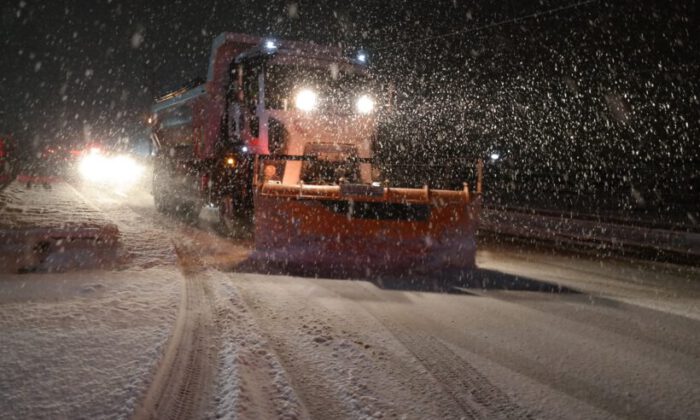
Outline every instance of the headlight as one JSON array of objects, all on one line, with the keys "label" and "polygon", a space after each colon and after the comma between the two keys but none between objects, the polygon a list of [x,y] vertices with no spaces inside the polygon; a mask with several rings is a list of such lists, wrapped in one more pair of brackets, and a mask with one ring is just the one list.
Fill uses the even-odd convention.
[{"label": "headlight", "polygon": [[373,112],[375,105],[374,100],[370,96],[365,94],[360,96],[357,100],[355,106],[356,104],[356,109],[358,113],[363,114],[368,114]]},{"label": "headlight", "polygon": [[105,156],[98,153],[91,153],[84,156],[81,161],[79,167],[80,173],[85,180],[93,183],[108,184],[121,187],[129,186],[138,182],[142,176],[144,171],[143,167],[128,156]]},{"label": "headlight", "polygon": [[112,159],[110,167],[111,173],[111,181],[112,183],[124,186],[133,184],[139,181],[143,173],[143,167],[140,165],[130,157],[126,156],[117,156]]},{"label": "headlight", "polygon": [[308,112],[314,110],[317,106],[318,99],[316,94],[313,90],[309,89],[301,89],[296,95],[295,100],[295,104],[296,108],[302,111]]},{"label": "headlight", "polygon": [[91,151],[92,152],[82,157],[79,166],[79,173],[87,180],[101,181],[104,172],[103,171],[107,161],[102,155]]}]

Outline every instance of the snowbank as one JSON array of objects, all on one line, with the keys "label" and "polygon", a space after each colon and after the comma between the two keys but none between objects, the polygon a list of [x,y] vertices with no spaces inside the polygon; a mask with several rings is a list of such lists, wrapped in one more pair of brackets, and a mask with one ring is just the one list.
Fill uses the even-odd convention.
[{"label": "snowbank", "polygon": [[72,187],[62,182],[53,183],[47,188],[40,186],[28,187],[16,180],[0,193],[0,272],[63,271],[78,268],[91,268],[113,266],[117,263],[119,256],[119,229],[83,200]]}]

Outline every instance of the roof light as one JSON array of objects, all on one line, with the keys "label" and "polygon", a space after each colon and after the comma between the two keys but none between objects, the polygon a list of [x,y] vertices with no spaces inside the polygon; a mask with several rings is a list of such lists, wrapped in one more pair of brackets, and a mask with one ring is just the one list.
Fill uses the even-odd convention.
[{"label": "roof light", "polygon": [[270,52],[276,50],[278,47],[275,41],[270,39],[269,39],[264,42],[264,48]]}]

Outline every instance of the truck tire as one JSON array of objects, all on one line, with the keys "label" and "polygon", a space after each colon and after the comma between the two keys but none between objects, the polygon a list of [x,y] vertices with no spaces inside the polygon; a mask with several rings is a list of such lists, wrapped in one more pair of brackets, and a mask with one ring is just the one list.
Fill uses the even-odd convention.
[{"label": "truck tire", "polygon": [[192,194],[187,195],[177,188],[173,188],[168,184],[171,180],[172,176],[167,169],[154,169],[152,191],[155,207],[158,212],[175,216],[189,222],[197,219],[201,208],[201,203],[197,200],[192,200]]},{"label": "truck tire", "polygon": [[219,215],[220,225],[225,234],[232,237],[242,239],[251,238],[253,230],[251,217],[238,211],[237,212],[233,198],[229,196],[222,199],[219,204]]},{"label": "truck tire", "polygon": [[165,214],[176,214],[180,212],[180,208],[185,208],[179,197],[169,184],[172,177],[168,170],[162,169],[157,169],[154,171],[152,191],[155,206],[158,211]]},{"label": "truck tire", "polygon": [[156,210],[162,213],[168,213],[172,212],[173,208],[172,203],[167,197],[167,193],[164,188],[159,179],[159,175],[155,174],[153,180],[153,184],[152,189],[153,193],[154,203]]},{"label": "truck tire", "polygon": [[182,202],[174,206],[174,213],[183,220],[187,222],[195,222],[198,218],[201,207],[197,202],[185,201],[187,202]]}]

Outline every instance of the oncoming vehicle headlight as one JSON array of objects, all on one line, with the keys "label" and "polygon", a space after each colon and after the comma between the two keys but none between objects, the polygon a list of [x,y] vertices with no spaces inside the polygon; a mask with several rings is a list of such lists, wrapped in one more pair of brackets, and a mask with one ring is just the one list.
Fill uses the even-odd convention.
[{"label": "oncoming vehicle headlight", "polygon": [[143,167],[130,157],[128,156],[115,156],[112,160],[111,168],[112,172],[112,182],[118,184],[125,186],[127,185],[131,185],[139,181],[143,172]]},{"label": "oncoming vehicle headlight", "polygon": [[360,96],[359,96],[355,104],[356,109],[358,113],[363,114],[368,114],[374,111],[375,103],[371,96],[365,94]]},{"label": "oncoming vehicle headlight", "polygon": [[302,111],[308,112],[313,110],[317,107],[318,99],[316,92],[307,88],[305,88],[296,93],[295,100],[295,104],[296,108]]},{"label": "oncoming vehicle headlight", "polygon": [[78,169],[84,180],[95,183],[106,184],[122,187],[130,186],[138,182],[141,178],[145,169],[130,157],[124,155],[110,156],[106,156],[99,153],[90,153],[83,156]]},{"label": "oncoming vehicle headlight", "polygon": [[91,150],[89,154],[84,155],[80,161],[78,169],[82,177],[87,180],[101,180],[103,177],[103,169],[107,159],[96,151]]}]

